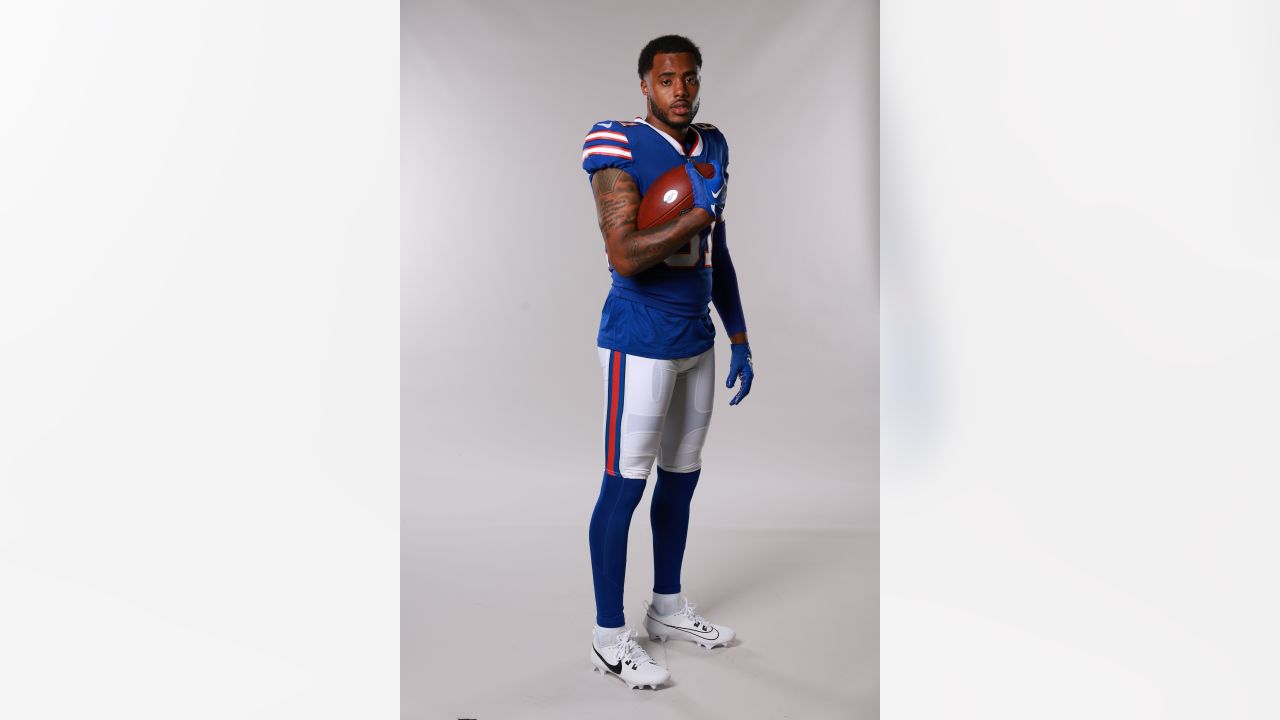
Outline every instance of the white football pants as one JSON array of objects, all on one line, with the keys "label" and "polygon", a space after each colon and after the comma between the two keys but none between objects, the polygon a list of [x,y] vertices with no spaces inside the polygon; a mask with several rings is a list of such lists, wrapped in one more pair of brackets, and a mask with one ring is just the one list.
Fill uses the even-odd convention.
[{"label": "white football pants", "polygon": [[606,395],[604,418],[605,428],[605,472],[635,479],[647,479],[655,459],[663,470],[685,473],[700,469],[701,454],[710,422],[714,398],[714,347],[695,357],[667,360],[655,360],[598,347],[604,376]]}]

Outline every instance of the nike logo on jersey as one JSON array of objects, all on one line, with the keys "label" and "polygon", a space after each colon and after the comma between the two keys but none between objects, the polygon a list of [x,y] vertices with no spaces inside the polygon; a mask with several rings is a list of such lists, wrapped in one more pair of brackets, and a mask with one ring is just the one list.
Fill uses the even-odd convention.
[{"label": "nike logo on jersey", "polygon": [[714,198],[718,198],[718,195],[723,191],[724,187],[723,184],[719,189],[712,193],[712,197]]},{"label": "nike logo on jersey", "polygon": [[593,645],[593,651],[605,664],[609,670],[616,674],[620,674],[622,665],[620,659],[618,662],[611,664],[605,659]]},{"label": "nike logo on jersey", "polygon": [[611,128],[613,123],[611,121],[609,122],[603,122],[597,123],[597,125],[603,127],[607,128]]}]

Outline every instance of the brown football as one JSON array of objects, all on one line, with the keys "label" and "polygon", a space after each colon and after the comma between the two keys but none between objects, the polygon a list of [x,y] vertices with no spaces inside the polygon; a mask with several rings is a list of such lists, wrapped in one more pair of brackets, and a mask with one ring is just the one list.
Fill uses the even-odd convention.
[{"label": "brown football", "polygon": [[[693,206],[693,197],[691,183],[683,163],[665,172],[652,183],[642,198],[638,213],[636,228],[642,230],[672,220]],[[698,163],[694,165],[704,177],[709,178],[715,174],[712,164]]]}]

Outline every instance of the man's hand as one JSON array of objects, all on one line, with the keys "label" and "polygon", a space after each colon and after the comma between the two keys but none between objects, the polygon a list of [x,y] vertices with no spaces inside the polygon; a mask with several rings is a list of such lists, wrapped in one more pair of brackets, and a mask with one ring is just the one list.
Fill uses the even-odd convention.
[{"label": "man's hand", "polygon": [[695,208],[701,208],[707,212],[714,218],[719,218],[725,204],[726,194],[727,177],[718,161],[713,160],[710,164],[714,167],[714,175],[710,178],[705,178],[697,169],[693,163],[686,163],[685,168],[691,182]]},{"label": "man's hand", "polygon": [[749,394],[754,376],[750,348],[748,343],[731,344],[731,356],[729,376],[726,381],[726,388],[733,388],[736,380],[740,375],[742,379],[741,387],[729,404],[736,405],[740,402]]}]

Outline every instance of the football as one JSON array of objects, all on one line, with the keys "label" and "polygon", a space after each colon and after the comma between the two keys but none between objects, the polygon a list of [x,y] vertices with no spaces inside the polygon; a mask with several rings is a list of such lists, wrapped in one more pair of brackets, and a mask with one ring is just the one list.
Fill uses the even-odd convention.
[{"label": "football", "polygon": [[[637,229],[641,230],[670,221],[694,206],[691,182],[683,164],[672,168],[657,178],[647,190],[641,201],[637,218]],[[703,177],[710,178],[715,174],[712,164],[698,163],[694,165]]]}]

